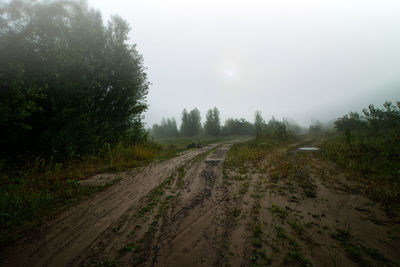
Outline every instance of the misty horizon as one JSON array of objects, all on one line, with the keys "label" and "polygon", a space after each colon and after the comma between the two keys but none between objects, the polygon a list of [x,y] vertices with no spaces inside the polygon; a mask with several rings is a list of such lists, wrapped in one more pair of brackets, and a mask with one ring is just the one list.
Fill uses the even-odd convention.
[{"label": "misty horizon", "polygon": [[259,1],[136,1],[128,4],[122,1],[90,0],[88,5],[102,12],[104,22],[116,14],[127,20],[132,29],[129,35],[131,43],[137,44],[137,49],[143,56],[147,74],[151,83],[147,100],[149,106],[144,121],[148,128],[164,119],[174,117],[180,124],[182,110],[197,108],[201,111],[203,123],[206,111],[215,106],[220,110],[222,124],[227,118],[243,118],[253,122],[255,110],[260,110],[266,120],[273,116],[280,119],[284,117],[295,121],[300,125],[306,127],[316,121],[331,121],[351,111],[360,111],[371,103],[380,107],[385,100],[396,102],[400,97],[399,83],[400,65],[400,55],[397,51],[400,44],[400,17],[397,12],[400,8],[400,3],[395,1],[337,1],[333,2],[325,1],[273,1],[266,3]]}]

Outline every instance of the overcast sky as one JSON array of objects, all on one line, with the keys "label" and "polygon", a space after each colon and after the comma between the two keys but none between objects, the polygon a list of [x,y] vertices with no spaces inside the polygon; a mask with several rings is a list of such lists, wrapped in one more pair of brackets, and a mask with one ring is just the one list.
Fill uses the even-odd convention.
[{"label": "overcast sky", "polygon": [[227,117],[244,118],[253,121],[255,110],[261,110],[266,120],[273,115],[277,118],[285,117],[293,119],[305,127],[315,120],[331,120],[350,111],[359,111],[370,103],[381,105],[385,100],[400,101],[400,0],[378,0],[374,1],[336,0],[329,1],[319,0],[262,0],[180,0],[89,0],[90,6],[100,10],[106,20],[111,14],[118,14],[131,24],[130,40],[144,57],[144,61],[151,85],[147,99],[149,108],[145,115],[147,126],[157,123],[164,117],[175,117],[179,123],[183,108],[199,108],[204,119],[206,110],[215,106],[219,108],[223,122]]}]

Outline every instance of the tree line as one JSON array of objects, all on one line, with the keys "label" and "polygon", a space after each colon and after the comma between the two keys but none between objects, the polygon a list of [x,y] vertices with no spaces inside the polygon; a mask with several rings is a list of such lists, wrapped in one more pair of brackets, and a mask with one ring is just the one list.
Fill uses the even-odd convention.
[{"label": "tree line", "polygon": [[264,137],[269,137],[285,139],[290,135],[305,132],[305,129],[302,128],[295,123],[290,123],[284,118],[281,122],[273,117],[267,122],[264,120],[260,111],[256,111],[255,115],[254,122],[250,122],[243,118],[239,119],[230,118],[226,120],[224,124],[221,124],[220,113],[218,109],[215,107],[206,111],[206,119],[203,126],[201,122],[201,115],[199,110],[195,108],[189,112],[185,108],[182,112],[180,130],[178,127],[175,118],[162,119],[161,124],[154,124],[149,131],[152,136],[157,139],[162,138],[170,138],[182,136],[185,137],[190,137],[203,135],[208,136],[223,136],[242,135]]},{"label": "tree line", "polygon": [[182,136],[183,137],[190,137],[203,135],[210,136],[244,135],[254,135],[254,129],[253,124],[243,119],[228,119],[225,123],[225,125],[221,125],[220,112],[215,106],[213,109],[209,109],[206,114],[206,120],[203,126],[201,122],[201,113],[196,107],[190,111],[184,109],[182,113],[180,129],[178,130],[175,118],[162,119],[161,124],[154,124],[149,131],[152,136],[157,139],[162,138],[169,138]]}]

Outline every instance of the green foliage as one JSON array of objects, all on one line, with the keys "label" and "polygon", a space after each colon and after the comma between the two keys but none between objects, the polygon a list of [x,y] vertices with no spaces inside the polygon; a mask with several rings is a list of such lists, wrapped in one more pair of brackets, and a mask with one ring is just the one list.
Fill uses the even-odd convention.
[{"label": "green foliage", "polygon": [[185,136],[190,137],[200,135],[201,131],[202,131],[201,120],[200,111],[196,108],[187,113],[186,109],[184,109],[182,113],[181,136]]},{"label": "green foliage", "polygon": [[351,113],[340,118],[334,123],[340,135],[333,137],[324,144],[323,150],[325,155],[337,162],[342,166],[354,172],[355,176],[363,179],[367,194],[374,199],[384,204],[389,215],[399,216],[400,212],[400,104],[398,101],[396,107],[389,102],[386,102],[383,109],[376,108],[372,105],[363,111],[364,116],[357,113]]},{"label": "green foliage", "polygon": [[384,102],[384,109],[379,109],[372,105],[369,105],[368,109],[363,109],[363,116],[356,112],[352,112],[336,120],[335,127],[341,132],[347,131],[356,132],[362,131],[371,134],[379,134],[380,131],[385,130],[393,130],[400,131],[400,102],[397,102],[397,105],[394,105],[390,102]]},{"label": "green foliage", "polygon": [[281,121],[276,120],[273,116],[272,118],[268,123],[264,131],[263,135],[270,138],[274,138],[280,140],[285,140],[288,138],[290,134],[287,128],[288,128],[288,124],[286,120],[284,119]]},{"label": "green foliage", "polygon": [[221,131],[221,134],[226,136],[233,135],[246,135],[250,136],[255,135],[255,128],[253,124],[249,122],[242,118],[243,119],[227,119]]},{"label": "green foliage", "polygon": [[264,164],[263,163],[270,153],[279,146],[280,143],[273,140],[262,138],[256,138],[249,141],[242,143],[234,144],[227,154],[227,158],[224,163],[227,166],[234,168],[248,168],[246,167],[262,168]]},{"label": "green foliage", "polygon": [[151,135],[155,138],[157,139],[164,138],[171,138],[178,137],[179,133],[178,132],[177,126],[175,118],[167,119],[163,118],[160,125],[156,124],[154,124],[151,131]]},{"label": "green foliage", "polygon": [[254,126],[256,131],[256,136],[266,138],[278,140],[287,140],[289,136],[293,134],[288,129],[289,124],[288,123],[286,119],[281,120],[283,121],[276,120],[273,116],[266,124],[265,122],[260,111],[256,111],[255,116]]},{"label": "green foliage", "polygon": [[214,108],[207,111],[206,117],[206,121],[204,125],[205,134],[211,136],[218,136],[220,133],[221,128],[220,121],[219,112],[217,108],[215,106]]},{"label": "green foliage", "polygon": [[257,137],[261,136],[262,133],[266,125],[266,124],[263,118],[262,119],[262,115],[261,111],[258,111],[258,109],[255,113],[254,125],[256,134]]},{"label": "green foliage", "polygon": [[309,126],[309,133],[312,134],[318,134],[322,133],[323,129],[323,126],[321,122],[320,121],[316,121],[315,123]]},{"label": "green foliage", "polygon": [[69,159],[79,154],[91,153],[105,142],[116,144],[122,139],[136,142],[146,136],[141,127],[140,116],[147,106],[144,101],[148,90],[148,83],[142,61],[142,57],[133,46],[127,44],[129,27],[125,21],[118,17],[112,17],[107,26],[104,26],[100,13],[89,8],[84,1],[62,0],[41,2],[12,0],[1,4],[2,20],[4,24],[0,32],[0,116],[0,135],[1,157],[15,158],[24,155],[36,155]]},{"label": "green foliage", "polygon": [[335,239],[342,242],[347,242],[349,240],[350,236],[350,232],[346,229],[337,229],[336,232],[331,234],[331,238]]},{"label": "green foliage", "polygon": [[290,250],[287,254],[284,260],[285,265],[306,267],[310,267],[313,266],[310,260],[306,258],[297,250]]}]

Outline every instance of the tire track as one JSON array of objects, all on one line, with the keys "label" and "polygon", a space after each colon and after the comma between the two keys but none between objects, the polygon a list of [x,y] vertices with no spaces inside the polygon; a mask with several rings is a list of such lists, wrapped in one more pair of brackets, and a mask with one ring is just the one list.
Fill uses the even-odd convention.
[{"label": "tire track", "polygon": [[85,200],[61,214],[58,218],[46,224],[37,231],[10,248],[3,262],[4,266],[56,266],[77,265],[77,259],[86,257],[90,247],[101,241],[104,233],[112,224],[116,222],[131,208],[137,207],[141,198],[161,183],[166,176],[171,174],[177,166],[196,157],[196,156],[213,148],[216,145],[211,145],[204,148],[187,153],[166,161],[154,163],[144,168],[134,176],[130,175],[126,172],[119,174],[125,176],[122,180],[113,186],[104,191],[98,193],[91,198]]}]

